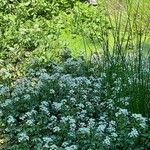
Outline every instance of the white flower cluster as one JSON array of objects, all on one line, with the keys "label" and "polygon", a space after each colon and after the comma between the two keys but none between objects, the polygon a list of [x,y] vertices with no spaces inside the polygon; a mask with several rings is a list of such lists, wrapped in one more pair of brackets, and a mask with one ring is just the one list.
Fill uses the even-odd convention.
[{"label": "white flower cluster", "polygon": [[86,127],[81,127],[80,129],[79,127],[79,131],[83,134],[90,134],[90,128]]},{"label": "white flower cluster", "polygon": [[33,122],[35,121],[32,119],[32,116],[37,114],[37,110],[36,112],[33,108],[31,111],[27,112],[19,117],[21,120],[26,120],[24,119],[29,118],[30,121]]},{"label": "white flower cluster", "polygon": [[12,100],[11,99],[7,99],[3,102],[5,103],[1,103],[1,107],[7,107],[7,106],[12,104]]},{"label": "white flower cluster", "polygon": [[62,103],[54,102],[52,103],[54,104],[52,104],[54,108],[58,111],[60,110],[63,104]]},{"label": "white flower cluster", "polygon": [[43,137],[44,145],[43,147],[45,148],[49,148],[49,144],[54,141],[53,140],[51,137]]},{"label": "white flower cluster", "polygon": [[120,115],[128,116],[127,115],[129,114],[127,109],[121,109],[121,107],[117,113],[115,113],[116,118],[117,117]]},{"label": "white flower cluster", "polygon": [[7,93],[8,91],[9,93],[9,88],[8,87],[1,84],[0,85],[0,95],[3,95]]},{"label": "white flower cluster", "polygon": [[10,115],[9,117],[8,115],[8,121],[7,119],[8,124],[11,124],[15,122],[15,121],[14,117]]},{"label": "white flower cluster", "polygon": [[139,134],[137,130],[138,129],[132,128],[132,131],[127,135],[132,138],[132,137],[135,138],[133,137],[138,137]]},{"label": "white flower cluster", "polygon": [[18,141],[20,142],[25,141],[29,141],[29,137],[26,132],[21,132],[23,133],[19,133],[18,136]]},{"label": "white flower cluster", "polygon": [[49,114],[49,110],[48,106],[49,108],[49,103],[46,101],[42,101],[40,106],[39,106],[41,111],[45,112],[48,116],[50,113]]},{"label": "white flower cluster", "polygon": [[141,114],[132,114],[132,117],[136,119],[139,123],[139,125],[143,128],[147,127],[146,126],[146,122],[147,120],[144,116],[143,118]]},{"label": "white flower cluster", "polygon": [[76,145],[73,145],[65,147],[65,150],[77,150],[77,146]]},{"label": "white flower cluster", "polygon": [[105,143],[108,147],[111,143],[111,140],[110,142],[111,138],[107,136],[106,137],[103,142],[104,145]]}]

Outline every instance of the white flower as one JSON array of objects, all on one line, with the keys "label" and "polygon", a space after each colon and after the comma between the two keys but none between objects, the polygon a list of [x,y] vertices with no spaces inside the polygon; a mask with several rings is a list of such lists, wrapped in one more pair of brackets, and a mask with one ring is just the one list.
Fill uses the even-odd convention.
[{"label": "white flower", "polygon": [[11,104],[12,102],[12,100],[10,99],[6,99],[4,103],[1,104],[1,107],[5,107]]},{"label": "white flower", "polygon": [[69,118],[69,122],[70,124],[74,124],[76,122],[75,119],[71,118]]},{"label": "white flower", "polygon": [[132,128],[132,131],[127,135],[132,138],[133,137],[138,137],[139,134],[137,130],[138,129]]},{"label": "white flower", "polygon": [[86,106],[92,107],[90,106],[92,106],[92,103],[90,102],[86,102]]},{"label": "white flower", "polygon": [[84,108],[84,106],[81,102],[79,105],[78,103],[79,108],[82,108],[80,109]]},{"label": "white flower", "polygon": [[54,102],[53,101],[53,105],[56,110],[60,110],[62,106],[62,103]]},{"label": "white flower", "polygon": [[83,134],[87,134],[85,133],[89,134],[90,133],[90,129],[86,127],[81,127],[83,128],[79,128],[79,131]]},{"label": "white flower", "polygon": [[88,122],[88,126],[91,128],[94,127],[95,123],[95,119],[90,118]]},{"label": "white flower", "polygon": [[109,145],[111,144],[110,139],[107,135],[105,139],[104,138],[103,144],[110,146]]},{"label": "white flower", "polygon": [[130,105],[129,104],[129,99],[131,98],[127,97],[123,97],[125,98],[120,98],[120,102],[121,102],[126,106]]},{"label": "white flower", "polygon": [[97,129],[97,132],[101,132],[100,133],[105,131],[106,125],[107,124],[100,124]]},{"label": "white flower", "polygon": [[53,115],[50,117],[50,119],[51,121],[56,122],[57,121],[57,117]]},{"label": "white flower", "polygon": [[49,147],[50,149],[48,150],[57,150],[59,148],[54,144]]},{"label": "white flower", "polygon": [[27,132],[23,132],[23,133],[18,134],[18,141],[20,142],[24,141],[28,141],[29,140],[29,136],[25,133]]},{"label": "white flower", "polygon": [[71,124],[70,127],[70,129],[72,132],[75,131],[76,127],[76,124]]},{"label": "white flower", "polygon": [[76,102],[76,99],[72,97],[71,99],[70,97],[70,101],[74,103]]},{"label": "white flower", "polygon": [[111,122],[110,120],[110,124],[115,126],[116,124],[116,122],[112,120]]},{"label": "white flower", "polygon": [[76,124],[75,123],[71,123],[70,125],[70,129],[71,131],[75,131],[76,127]]},{"label": "white flower", "polygon": [[34,120],[32,119],[29,120],[28,121],[27,119],[26,124],[30,126],[34,125]]},{"label": "white flower", "polygon": [[55,132],[59,132],[60,130],[61,129],[57,126],[53,128],[54,133]]},{"label": "white flower", "polygon": [[47,112],[45,113],[49,115],[50,114],[48,109],[49,103],[45,101],[42,101],[40,106],[39,106],[41,111]]},{"label": "white flower", "polygon": [[46,142],[43,146],[43,148],[49,148],[48,142],[47,144]]},{"label": "white flower", "polygon": [[85,110],[80,111],[82,112],[77,112],[78,118],[85,119],[87,111]]},{"label": "white flower", "polygon": [[47,143],[47,144],[54,141],[53,140],[53,139],[49,137],[43,137],[43,141]]},{"label": "white flower", "polygon": [[15,121],[14,117],[10,115],[9,117],[8,115],[8,118],[7,123],[10,124],[15,122]]},{"label": "white flower", "polygon": [[50,94],[54,94],[55,92],[55,90],[51,89],[50,90]]},{"label": "white flower", "polygon": [[114,107],[114,101],[112,99],[108,99],[108,103],[107,101],[108,107],[109,109],[113,109]]},{"label": "white flower", "polygon": [[80,127],[83,127],[87,125],[83,122],[81,122],[80,125]]},{"label": "white flower", "polygon": [[66,99],[62,99],[61,102],[62,104],[66,104],[67,100]]},{"label": "white flower", "polygon": [[115,138],[118,136],[114,131],[112,134],[111,132],[111,136]]},{"label": "white flower", "polygon": [[65,150],[77,150],[77,146],[75,145],[70,145],[72,146],[65,147]]},{"label": "white flower", "polygon": [[46,101],[42,101],[41,104],[42,105],[48,107],[49,105],[50,104]]},{"label": "white flower", "polygon": [[69,94],[73,94],[74,92],[74,90],[70,90],[69,93]]},{"label": "white flower", "polygon": [[116,118],[117,117],[120,115],[124,115],[124,116],[128,115],[128,110],[126,109],[121,109],[121,107],[117,113],[115,113]]},{"label": "white flower", "polygon": [[82,95],[83,99],[85,99],[86,101],[87,97],[86,95]]},{"label": "white flower", "polygon": [[68,119],[67,117],[61,117],[61,122],[65,123],[69,120]]},{"label": "white flower", "polygon": [[49,80],[50,78],[50,76],[46,73],[41,73],[41,76],[39,78],[42,80]]},{"label": "white flower", "polygon": [[115,129],[112,124],[109,124],[109,127],[106,129],[110,132],[115,131]]},{"label": "white flower", "polygon": [[36,114],[38,112],[33,109],[29,112],[27,112],[19,118],[22,120],[23,120],[27,117],[31,118],[33,114]]},{"label": "white flower", "polygon": [[139,114],[132,114],[132,117],[136,119],[138,122],[139,120],[139,125],[143,128],[147,127],[146,126],[146,123],[147,119],[141,116],[143,115]]},{"label": "white flower", "polygon": [[62,145],[64,147],[66,147],[70,144],[67,142],[63,142]]},{"label": "white flower", "polygon": [[26,100],[30,100],[30,98],[31,98],[29,94],[25,94],[27,95],[24,95],[24,99]]}]

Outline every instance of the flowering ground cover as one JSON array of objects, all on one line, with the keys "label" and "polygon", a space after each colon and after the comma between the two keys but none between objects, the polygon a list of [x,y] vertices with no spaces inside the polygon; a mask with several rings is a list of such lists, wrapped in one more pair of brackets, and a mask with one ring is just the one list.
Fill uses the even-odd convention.
[{"label": "flowering ground cover", "polygon": [[4,0],[0,2],[0,149],[7,150],[111,150],[150,150],[150,56],[149,52],[150,48],[150,26],[149,22],[150,14],[150,4],[149,0],[97,0],[97,6],[93,6],[81,0],[22,0]]},{"label": "flowering ground cover", "polygon": [[[76,150],[80,149],[97,150],[103,150],[112,149],[116,150],[127,149],[149,149],[149,135],[148,135],[150,126],[148,117],[143,116],[140,114],[133,112],[129,109],[134,93],[128,94],[128,88],[132,87],[135,83],[140,85],[140,81],[136,80],[135,74],[125,77],[130,72],[124,73],[124,82],[118,71],[111,74],[112,73],[100,68],[103,63],[97,64],[94,60],[89,62],[81,58],[76,59],[71,57],[58,64],[53,62],[49,63],[49,69],[43,68],[39,69],[32,66],[28,71],[26,77],[17,80],[11,88],[5,85],[1,85],[0,93],[1,99],[0,105],[1,127],[1,131],[7,140],[4,149],[25,150],[31,149],[56,150]],[[126,71],[131,69],[129,65]],[[104,68],[109,70],[112,66],[109,66],[110,68]]]}]

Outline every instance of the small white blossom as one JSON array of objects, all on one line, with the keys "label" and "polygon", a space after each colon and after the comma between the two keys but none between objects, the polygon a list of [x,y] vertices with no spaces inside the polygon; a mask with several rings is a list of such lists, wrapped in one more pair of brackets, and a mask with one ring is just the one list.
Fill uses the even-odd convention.
[{"label": "small white blossom", "polygon": [[88,122],[88,126],[91,128],[93,128],[95,124],[95,119],[90,118]]},{"label": "small white blossom", "polygon": [[64,147],[66,147],[70,144],[67,142],[63,142],[62,145]]},{"label": "small white blossom", "polygon": [[2,95],[7,93],[9,90],[9,88],[0,84],[0,96],[2,93]]},{"label": "small white blossom", "polygon": [[29,94],[25,94],[27,95],[24,95],[24,100],[30,100],[30,98],[31,98]]},{"label": "small white blossom", "polygon": [[29,120],[28,121],[27,119],[26,124],[30,126],[34,125],[34,120],[32,119]]},{"label": "small white blossom", "polygon": [[54,144],[49,147],[50,149],[51,150],[58,150],[58,147]]},{"label": "small white blossom", "polygon": [[132,117],[136,119],[138,122],[139,120],[139,125],[143,128],[147,127],[146,126],[146,123],[147,119],[141,116],[143,115],[139,114],[132,114]]},{"label": "small white blossom", "polygon": [[77,102],[76,101],[76,99],[72,97],[71,99],[70,97],[70,101],[73,103]]},{"label": "small white blossom", "polygon": [[110,146],[109,145],[111,144],[110,139],[110,137],[106,136],[105,140],[104,138],[103,144]]},{"label": "small white blossom", "polygon": [[62,103],[54,102],[53,101],[53,105],[56,110],[60,110],[62,106]]},{"label": "small white blossom", "polygon": [[127,109],[121,109],[121,107],[117,113],[115,113],[116,118],[117,117],[120,115],[124,115],[125,116],[129,114]]},{"label": "small white blossom", "polygon": [[117,134],[113,132],[112,134],[111,132],[111,136],[115,138],[118,136]]},{"label": "small white blossom", "polygon": [[97,129],[97,132],[101,132],[100,133],[105,131],[106,125],[107,124],[100,124]]},{"label": "small white blossom", "polygon": [[49,115],[50,114],[48,109],[49,103],[45,101],[42,101],[40,106],[39,106],[41,111],[43,111],[47,114]]},{"label": "small white blossom", "polygon": [[110,132],[114,132],[115,130],[115,129],[112,124],[109,124],[109,127],[106,129]]},{"label": "small white blossom", "polygon": [[49,74],[45,73],[41,73],[41,76],[39,78],[42,80],[49,80],[50,78]]},{"label": "small white blossom", "polygon": [[43,146],[43,148],[49,148],[50,147],[48,143],[45,143]]},{"label": "small white blossom", "polygon": [[51,121],[56,122],[57,121],[57,117],[53,115],[50,117],[50,119]]},{"label": "small white blossom", "polygon": [[79,108],[82,108],[80,109],[84,108],[84,106],[81,102],[79,105],[78,103]]},{"label": "small white blossom", "polygon": [[4,103],[1,104],[1,107],[6,107],[12,103],[12,100],[10,99],[6,99]]},{"label": "small white blossom", "polygon": [[10,115],[9,117],[8,115],[8,118],[7,123],[10,124],[15,122],[15,121],[14,117]]},{"label": "small white blossom", "polygon": [[49,137],[43,137],[43,141],[47,143],[53,142],[53,139]]},{"label": "small white blossom", "polygon": [[65,150],[77,150],[77,146],[75,145],[70,145],[72,146],[65,147]]},{"label": "small white blossom", "polygon": [[54,94],[55,92],[55,90],[54,89],[50,89],[50,94]]},{"label": "small white blossom", "polygon": [[61,129],[57,126],[53,128],[54,133],[55,132],[59,132],[60,130]]},{"label": "small white blossom", "polygon": [[74,90],[70,90],[69,93],[69,94],[73,94],[74,92]]},{"label": "small white blossom", "polygon": [[127,135],[132,138],[133,137],[137,137],[139,134],[137,130],[138,129],[132,128],[132,131]]},{"label": "small white blossom", "polygon": [[79,131],[83,134],[90,134],[90,129],[86,127],[81,127],[83,128],[79,128]]},{"label": "small white blossom", "polygon": [[25,133],[27,132],[23,132],[23,133],[18,134],[18,141],[20,142],[24,141],[28,141],[29,140],[29,136]]}]

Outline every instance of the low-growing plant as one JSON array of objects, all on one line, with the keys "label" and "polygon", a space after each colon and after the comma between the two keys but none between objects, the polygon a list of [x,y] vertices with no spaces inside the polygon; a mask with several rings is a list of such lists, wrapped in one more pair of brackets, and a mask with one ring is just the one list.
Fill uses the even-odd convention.
[{"label": "low-growing plant", "polygon": [[[5,136],[6,141],[4,149],[39,149],[73,149],[71,150],[80,149],[90,149],[94,150],[105,149],[144,149],[149,148],[149,119],[139,114],[133,113],[128,109],[133,93],[129,94],[124,92],[123,90],[127,91],[128,87],[134,84],[135,73],[128,76],[128,80],[125,87],[122,75],[117,72],[112,73],[107,70],[104,71],[101,67],[102,63],[98,64],[94,60],[89,62],[80,57],[79,59],[70,57],[60,64],[52,62],[47,66],[49,66],[48,70],[44,69],[36,70],[36,68],[29,68],[27,76],[14,82],[12,87],[1,85],[0,93],[1,99],[0,105],[1,125],[1,134]],[[131,69],[129,65],[127,69]],[[125,72],[125,76],[129,73]],[[117,65],[117,70],[119,69]]]}]

